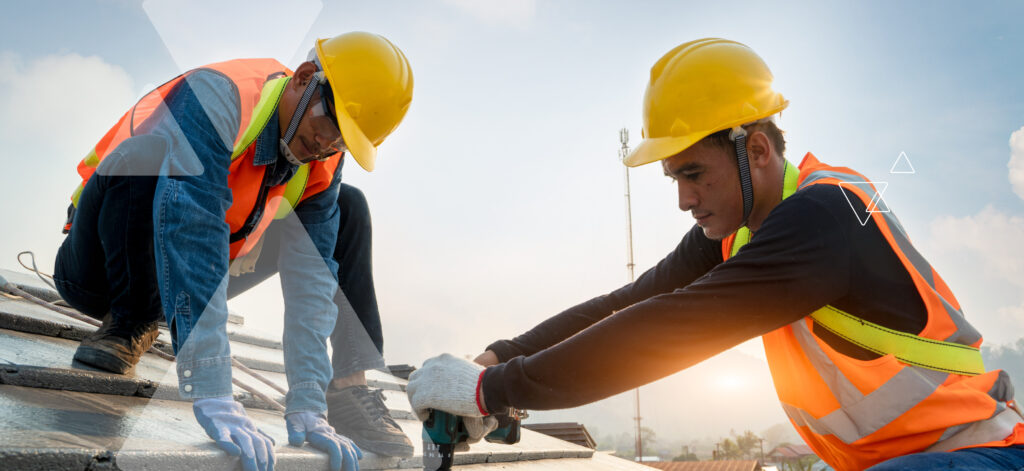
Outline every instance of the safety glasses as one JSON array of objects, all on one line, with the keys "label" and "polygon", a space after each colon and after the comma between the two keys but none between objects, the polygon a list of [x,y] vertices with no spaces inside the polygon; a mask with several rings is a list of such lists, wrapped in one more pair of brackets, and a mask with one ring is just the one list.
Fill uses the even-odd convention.
[{"label": "safety glasses", "polygon": [[325,116],[329,119],[332,130],[337,132],[337,139],[326,148],[325,150],[332,154],[339,152],[345,149],[340,130],[340,126],[334,113],[330,111],[334,102],[333,92],[328,83],[324,82],[319,85],[320,103],[321,106],[313,106],[311,111],[314,117],[321,118]]}]

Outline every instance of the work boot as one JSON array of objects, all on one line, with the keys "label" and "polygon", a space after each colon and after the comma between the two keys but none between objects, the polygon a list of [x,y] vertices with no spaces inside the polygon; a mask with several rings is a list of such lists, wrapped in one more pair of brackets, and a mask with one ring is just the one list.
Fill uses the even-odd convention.
[{"label": "work boot", "polygon": [[384,396],[381,390],[371,390],[365,385],[356,385],[337,390],[330,389],[326,394],[329,424],[335,428],[336,432],[353,440],[362,450],[385,456],[408,457],[413,456],[414,446],[391,416],[388,409],[384,404]]},{"label": "work boot", "polygon": [[143,353],[150,349],[159,334],[157,321],[134,323],[113,320],[111,313],[107,313],[103,320],[102,326],[95,332],[83,339],[74,356],[74,360],[90,366],[114,373],[123,374],[137,364]]}]

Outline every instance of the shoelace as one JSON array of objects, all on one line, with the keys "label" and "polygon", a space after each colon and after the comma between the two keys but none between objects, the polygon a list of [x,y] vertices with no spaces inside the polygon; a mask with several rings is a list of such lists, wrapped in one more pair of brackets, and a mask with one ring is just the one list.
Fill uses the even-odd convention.
[{"label": "shoelace", "polygon": [[390,416],[390,411],[384,403],[386,399],[382,389],[371,390],[367,387],[367,393],[364,397],[364,406],[371,414],[374,420],[381,420],[398,428],[398,426]]}]

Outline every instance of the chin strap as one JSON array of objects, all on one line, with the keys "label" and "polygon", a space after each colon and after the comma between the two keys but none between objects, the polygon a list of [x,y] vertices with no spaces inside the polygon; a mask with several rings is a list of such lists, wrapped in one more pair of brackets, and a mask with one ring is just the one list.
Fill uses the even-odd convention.
[{"label": "chin strap", "polygon": [[734,141],[743,201],[743,225],[746,225],[752,209],[754,200],[750,170],[748,158],[746,150],[745,140],[747,133],[745,129],[741,126],[735,126],[730,132],[730,139]]},{"label": "chin strap", "polygon": [[[280,151],[289,162],[295,165],[304,165],[291,151],[289,146],[300,123],[307,110],[313,94],[318,86],[326,81],[323,71],[317,71],[307,85],[296,107],[284,136],[279,140],[279,147]],[[323,161],[331,156],[326,156],[318,160]]]}]

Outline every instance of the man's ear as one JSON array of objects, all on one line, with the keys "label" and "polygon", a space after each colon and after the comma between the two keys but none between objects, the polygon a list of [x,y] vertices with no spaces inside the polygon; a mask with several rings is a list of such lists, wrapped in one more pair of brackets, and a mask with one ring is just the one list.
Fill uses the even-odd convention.
[{"label": "man's ear", "polygon": [[301,64],[295,69],[292,80],[290,81],[290,85],[296,88],[304,88],[312,78],[317,69],[316,65],[311,61],[306,61]]},{"label": "man's ear", "polygon": [[770,163],[773,152],[771,143],[766,134],[761,131],[754,131],[747,134],[746,141],[748,160],[752,167],[762,167],[766,166]]}]

